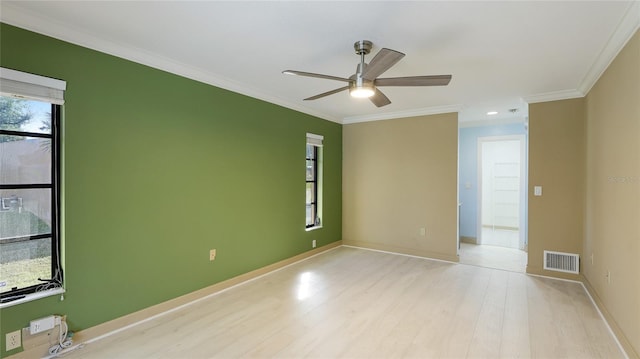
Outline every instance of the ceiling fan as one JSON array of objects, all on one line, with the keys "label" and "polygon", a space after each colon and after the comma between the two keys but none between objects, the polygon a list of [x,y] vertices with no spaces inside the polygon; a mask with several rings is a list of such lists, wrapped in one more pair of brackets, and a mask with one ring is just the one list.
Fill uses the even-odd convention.
[{"label": "ceiling fan", "polygon": [[376,54],[369,64],[365,63],[364,58],[370,51],[372,47],[372,42],[367,40],[361,40],[354,44],[356,54],[360,55],[361,60],[357,67],[356,73],[348,78],[291,70],[284,70],[283,74],[311,77],[347,82],[349,85],[304,99],[305,100],[314,100],[340,92],[348,89],[352,97],[369,98],[372,103],[378,107],[381,107],[392,103],[377,87],[390,86],[447,86],[453,76],[449,75],[417,76],[389,78],[377,78],[394,65],[406,55],[391,49],[383,48]]}]

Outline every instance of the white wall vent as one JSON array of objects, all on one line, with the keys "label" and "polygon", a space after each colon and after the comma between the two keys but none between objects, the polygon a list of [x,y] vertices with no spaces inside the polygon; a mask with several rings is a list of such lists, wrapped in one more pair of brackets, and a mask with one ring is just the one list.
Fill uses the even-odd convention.
[{"label": "white wall vent", "polygon": [[559,252],[544,250],[544,269],[549,270],[570,273],[579,274],[579,255],[575,254]]}]

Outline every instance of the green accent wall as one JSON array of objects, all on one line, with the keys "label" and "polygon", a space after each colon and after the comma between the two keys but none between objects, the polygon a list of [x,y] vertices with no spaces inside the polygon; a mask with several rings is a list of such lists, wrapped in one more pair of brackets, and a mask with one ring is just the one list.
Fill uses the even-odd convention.
[{"label": "green accent wall", "polygon": [[[56,296],[1,309],[0,355],[5,355],[4,334],[28,326],[30,320],[52,314],[66,314],[72,331],[82,330],[310,250],[313,239],[321,246],[341,239],[342,125],[122,59],[1,23],[0,32],[0,66],[67,81],[63,119],[63,186],[65,301]],[[305,141],[307,132],[324,135],[323,208],[323,229],[305,232]],[[209,262],[209,251],[217,248],[216,261]]]}]

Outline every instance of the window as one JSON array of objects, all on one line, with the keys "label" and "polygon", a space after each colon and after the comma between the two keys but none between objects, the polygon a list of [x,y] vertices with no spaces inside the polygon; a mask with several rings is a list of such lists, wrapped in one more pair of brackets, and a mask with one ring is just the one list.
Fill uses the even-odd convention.
[{"label": "window", "polygon": [[321,226],[321,197],[322,190],[321,186],[322,164],[322,151],[323,137],[321,136],[308,133],[306,147],[306,228],[308,229]]},{"label": "window", "polygon": [[2,68],[0,74],[0,296],[3,303],[22,298],[33,292],[62,287],[62,271],[60,263],[60,238],[59,223],[60,213],[59,170],[60,154],[59,135],[61,106],[65,82]]}]

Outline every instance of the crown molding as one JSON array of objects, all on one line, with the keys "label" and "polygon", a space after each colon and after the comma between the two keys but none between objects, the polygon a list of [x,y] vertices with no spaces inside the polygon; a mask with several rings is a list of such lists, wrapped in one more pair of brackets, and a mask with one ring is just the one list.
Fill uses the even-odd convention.
[{"label": "crown molding", "polygon": [[528,103],[533,103],[554,101],[585,97],[585,93],[575,89],[571,90],[564,90],[544,93],[527,96],[523,97],[524,101]]},{"label": "crown molding", "polygon": [[267,94],[252,87],[180,62],[155,54],[143,49],[114,42],[88,34],[80,29],[74,28],[67,25],[16,7],[11,4],[3,3],[0,15],[0,21],[18,27],[100,52],[184,77],[193,80],[271,103],[332,122],[341,123],[341,119],[313,109]]},{"label": "crown molding", "polygon": [[640,27],[640,1],[633,1],[629,6],[625,14],[616,29],[607,42],[605,46],[596,59],[578,87],[578,91],[584,94],[588,93],[600,77],[606,70],[626,44]]},{"label": "crown molding", "polygon": [[459,112],[463,105],[448,105],[446,106],[439,106],[416,109],[379,114],[345,117],[342,121],[343,124],[351,124],[355,123],[385,120],[402,118],[446,113]]}]

